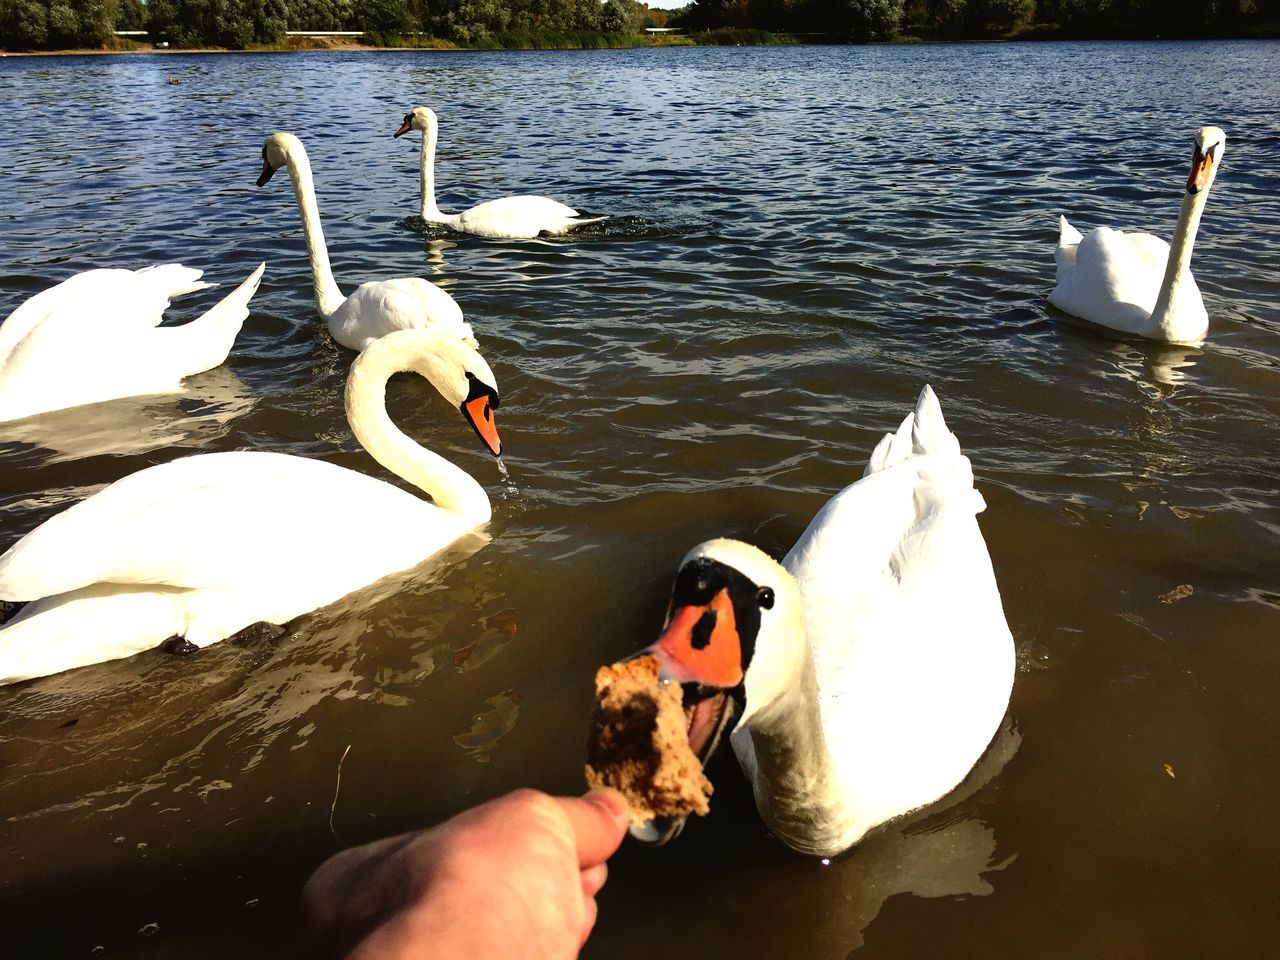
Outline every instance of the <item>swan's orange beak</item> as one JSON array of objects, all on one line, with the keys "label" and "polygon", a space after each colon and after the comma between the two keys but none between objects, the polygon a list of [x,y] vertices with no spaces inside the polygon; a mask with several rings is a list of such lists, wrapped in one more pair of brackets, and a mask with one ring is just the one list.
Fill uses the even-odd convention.
[{"label": "swan's orange beak", "polygon": [[502,446],[495,421],[496,396],[486,392],[476,392],[473,388],[473,396],[464,401],[461,406],[462,413],[494,457],[501,456]]},{"label": "swan's orange beak", "polygon": [[662,635],[647,652],[658,655],[663,677],[682,683],[695,683],[705,688],[732,689],[743,682],[742,654],[733,605],[727,589],[722,589],[705,605],[691,604],[674,609]]},{"label": "swan's orange beak", "polygon": [[1199,146],[1196,147],[1191,171],[1187,185],[1187,192],[1193,194],[1197,193],[1207,185],[1211,175],[1217,148],[1216,144],[1206,153],[1202,153]]},{"label": "swan's orange beak", "polygon": [[411,123],[410,119],[406,119],[393,135],[396,138],[403,136],[411,130]]},{"label": "swan's orange beak", "polygon": [[264,157],[262,171],[256,182],[257,187],[263,187],[271,178],[276,171]]}]

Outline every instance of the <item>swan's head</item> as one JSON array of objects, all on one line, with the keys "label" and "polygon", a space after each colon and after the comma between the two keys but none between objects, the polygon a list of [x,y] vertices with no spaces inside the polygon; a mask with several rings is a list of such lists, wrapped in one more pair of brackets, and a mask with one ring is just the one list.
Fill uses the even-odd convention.
[{"label": "swan's head", "polygon": [[306,155],[301,142],[296,136],[286,132],[277,132],[267,138],[262,149],[263,168],[256,185],[262,187],[269,181],[276,170],[283,166],[287,165],[291,156]]},{"label": "swan's head", "polygon": [[1207,190],[1213,181],[1225,150],[1225,132],[1217,127],[1203,127],[1197,133],[1195,139],[1195,150],[1190,174],[1187,185],[1187,192],[1193,194]]},{"label": "swan's head", "polygon": [[[719,539],[703,543],[687,554],[676,577],[663,631],[657,642],[636,655],[657,655],[662,680],[681,684],[689,747],[705,767],[725,734],[770,710],[798,681],[805,651],[802,598],[794,578],[778,563],[757,548],[735,540]],[[632,836],[644,843],[661,844],[678,835],[685,821],[681,818],[659,818],[631,828]]]},{"label": "swan's head", "polygon": [[393,136],[398,138],[413,130],[425,132],[436,127],[437,121],[435,113],[429,107],[419,106],[409,111],[404,117],[401,125]]},{"label": "swan's head", "polygon": [[353,364],[348,381],[348,403],[360,402],[365,388],[361,385],[366,372],[375,379],[380,375],[384,383],[390,372],[415,372],[426,378],[450,405],[458,409],[494,457],[501,456],[502,446],[496,425],[496,410],[500,403],[494,374],[485,360],[475,348],[461,339],[456,331],[444,332],[416,329],[406,329],[393,332],[375,340],[364,349]]}]

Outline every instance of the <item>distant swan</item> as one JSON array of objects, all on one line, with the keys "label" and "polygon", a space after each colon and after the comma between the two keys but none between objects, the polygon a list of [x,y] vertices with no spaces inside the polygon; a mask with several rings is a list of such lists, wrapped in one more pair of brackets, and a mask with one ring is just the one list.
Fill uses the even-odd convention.
[{"label": "distant swan", "polygon": [[1060,241],[1056,252],[1057,283],[1049,298],[1050,303],[1067,313],[1101,326],[1155,340],[1192,345],[1202,343],[1208,330],[1208,316],[1190,268],[1193,245],[1208,194],[1225,150],[1225,133],[1217,127],[1203,127],[1196,134],[1193,161],[1180,214],[1174,230],[1172,251],[1165,241],[1149,234],[1124,232],[1102,227],[1083,236],[1060,216]]},{"label": "distant swan", "polygon": [[[705,765],[726,729],[743,770],[753,783],[757,807],[771,832],[800,852],[829,858],[849,848],[874,827],[939,799],[960,784],[987,749],[1005,716],[1015,671],[1015,652],[987,549],[975,517],[986,505],[974,486],[971,464],[943,419],[937,398],[927,385],[896,433],[886,435],[873,450],[863,477],[826,502],[780,564],[752,545],[729,539],[707,541],[686,554],[676,577],[664,631],[646,652],[657,655],[664,678],[683,686],[690,747]],[[631,827],[633,835],[645,842],[663,842],[679,832],[683,819],[664,818]]]},{"label": "distant swan", "polygon": [[203,272],[174,264],[137,269],[95,269],[80,273],[24,301],[0,326],[0,422],[11,421],[46,412],[126,397],[182,392],[182,378],[222,365],[248,314],[248,304],[258,287],[265,265],[261,265],[236,289],[198,319],[180,326],[160,327],[171,298],[211,286],[200,281]]},{"label": "distant swan", "polygon": [[475,347],[476,343],[459,307],[448,293],[424,279],[415,277],[366,282],[345,298],[334,280],[321,225],[309,159],[300,139],[286,132],[278,132],[266,139],[262,152],[263,170],[256,184],[261,187],[266,184],[277,169],[286,165],[292,179],[313,273],[314,297],[318,311],[336,342],[349,349],[362,350],[373,340],[395,330],[410,329],[454,330],[461,339]]},{"label": "distant swan", "polygon": [[130,655],[182,636],[189,648],[206,646],[261,622],[282,624],[395,572],[411,568],[490,519],[490,504],[484,489],[463,470],[415,443],[392,423],[385,408],[385,384],[395,372],[412,371],[424,376],[472,425],[495,457],[502,450],[493,416],[499,400],[491,368],[476,351],[449,334],[414,330],[393,332],[371,344],[352,364],[346,388],[346,413],[355,437],[380,464],[431,496],[431,503],[388,483],[324,461],[269,452],[245,451],[202,454],[139,470],[45,521],[0,557],[0,600],[31,601],[0,633],[0,683],[12,682]]},{"label": "distant swan", "polygon": [[458,231],[495,239],[531,239],[539,236],[563,234],[581,226],[602,221],[607,217],[583,218],[573,209],[548,197],[529,195],[511,196],[481,203],[457,214],[444,214],[436,205],[434,182],[434,165],[438,124],[436,114],[429,108],[420,106],[412,109],[404,118],[402,125],[393,135],[398,138],[413,129],[423,132],[421,156],[421,216],[426,222],[444,224]]}]

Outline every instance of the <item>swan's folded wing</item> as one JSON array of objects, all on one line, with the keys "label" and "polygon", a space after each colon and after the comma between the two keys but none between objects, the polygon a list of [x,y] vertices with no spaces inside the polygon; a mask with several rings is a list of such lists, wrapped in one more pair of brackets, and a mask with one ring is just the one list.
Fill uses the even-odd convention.
[{"label": "swan's folded wing", "polygon": [[1094,298],[1105,298],[1106,303],[1134,306],[1149,316],[1154,308],[1169,252],[1168,244],[1156,236],[1101,228],[1090,233],[1080,245],[1077,255],[1077,283],[1086,282],[1092,286]]},{"label": "swan's folded wing", "polygon": [[[278,573],[274,547],[286,547],[291,556],[312,556],[331,548],[341,554],[341,544],[384,519],[385,507],[411,511],[423,502],[398,488],[327,462],[272,453],[244,451],[193,456],[149,468],[126,477],[43,523],[0,558],[0,599],[25,600],[57,594],[98,582],[166,585],[187,588],[219,588]],[[359,506],[362,520],[355,524],[332,521],[326,511],[341,503]]]}]

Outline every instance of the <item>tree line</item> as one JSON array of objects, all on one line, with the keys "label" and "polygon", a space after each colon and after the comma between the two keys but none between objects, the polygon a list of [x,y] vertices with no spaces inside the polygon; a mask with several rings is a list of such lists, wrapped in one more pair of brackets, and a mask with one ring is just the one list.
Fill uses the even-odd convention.
[{"label": "tree line", "polygon": [[858,41],[890,40],[911,37],[923,39],[970,39],[1011,36],[1075,38],[1124,38],[1238,36],[1275,36],[1280,33],[1280,0],[696,0],[671,17],[671,23],[697,30],[736,28],[795,34],[814,33]]},{"label": "tree line", "polygon": [[[144,0],[0,0],[0,48],[14,50],[112,47],[116,30],[148,30],[150,39],[179,46],[240,48],[280,43],[285,30],[364,30],[368,42],[386,44],[433,37],[464,46],[536,45],[537,38],[566,45],[594,45],[640,34],[645,26],[662,26],[666,18],[632,0]],[[934,39],[1006,36],[1051,37],[1155,37],[1280,35],[1280,0],[696,0],[671,17],[672,24],[696,31],[726,30],[749,41],[748,31],[825,35],[833,39],[859,41],[912,37]]]},{"label": "tree line", "polygon": [[233,49],[280,43],[286,30],[364,31],[368,42],[383,44],[433,37],[468,46],[531,37],[561,38],[570,46],[596,37],[621,37],[640,33],[657,15],[635,0],[295,0],[131,0],[0,0],[0,48],[14,50],[101,48],[113,46],[116,30],[147,30],[149,39],[186,47],[224,47]]}]

